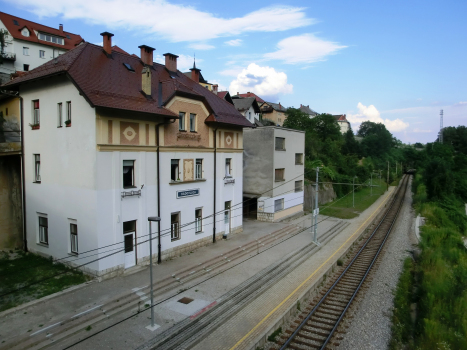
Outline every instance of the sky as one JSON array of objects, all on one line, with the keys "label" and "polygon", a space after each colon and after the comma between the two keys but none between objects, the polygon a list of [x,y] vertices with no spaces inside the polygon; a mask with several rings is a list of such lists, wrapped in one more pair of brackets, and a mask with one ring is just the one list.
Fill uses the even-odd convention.
[{"label": "sky", "polygon": [[163,54],[168,52],[179,55],[178,64],[180,70],[187,71],[193,64],[193,57],[206,80],[233,94],[253,92],[270,102],[280,102],[283,106],[299,108],[302,103],[320,113],[346,114],[354,132],[358,131],[360,123],[367,120],[384,123],[394,136],[406,143],[429,142],[436,140],[440,125],[440,110],[444,110],[444,126],[467,125],[467,20],[467,1],[417,1],[331,1],[246,1],[226,2],[220,1],[124,0],[0,0],[1,11],[55,28],[62,22],[65,31],[81,35],[88,42],[102,45],[101,32],[108,31],[114,34],[113,43],[130,53],[139,54],[138,45],[155,46],[155,61],[163,63]]}]

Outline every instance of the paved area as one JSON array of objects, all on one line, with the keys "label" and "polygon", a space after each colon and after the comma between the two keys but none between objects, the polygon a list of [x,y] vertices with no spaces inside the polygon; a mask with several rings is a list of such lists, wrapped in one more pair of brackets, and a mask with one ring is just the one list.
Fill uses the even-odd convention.
[{"label": "paved area", "polygon": [[[180,321],[204,311],[215,305],[217,299],[236,286],[271,264],[281,257],[302,247],[311,241],[313,235],[307,230],[266,250],[258,244],[257,250],[251,252],[235,263],[222,273],[204,276],[181,287],[177,294],[156,306],[155,311],[157,327],[153,330],[146,329],[150,324],[150,312],[146,311],[136,314],[134,310],[127,311],[103,321],[96,327],[87,328],[77,336],[70,336],[69,342],[56,347],[61,349],[93,334],[97,331],[102,331],[92,337],[77,344],[71,349],[120,349],[135,348]],[[234,317],[199,344],[198,349],[213,349],[246,348],[255,341],[255,337],[294,297],[284,300],[295,288],[299,292],[327,269],[325,264],[331,264],[329,257],[340,247],[350,245],[355,232],[375,211],[387,197],[388,192],[357,218],[349,220],[350,225],[295,271]],[[28,307],[6,315],[0,315],[0,343],[18,334],[38,334],[53,341],[54,326],[61,323],[64,317],[85,313],[99,307],[109,300],[125,293],[134,293],[141,298],[142,308],[148,301],[148,295],[140,291],[149,284],[149,271],[147,267],[136,273],[97,283],[92,283],[85,287]],[[244,224],[244,232],[197,250],[190,254],[156,265],[154,269],[154,278],[156,282],[190,266],[194,267],[205,261],[292,224],[306,227],[310,225],[310,216],[303,216],[286,223],[266,223],[246,220]],[[318,237],[337,223],[337,219],[320,217]],[[194,299],[187,304],[180,303],[181,298]],[[155,296],[155,301],[160,300],[163,296]],[[302,283],[312,273],[312,278]]]}]

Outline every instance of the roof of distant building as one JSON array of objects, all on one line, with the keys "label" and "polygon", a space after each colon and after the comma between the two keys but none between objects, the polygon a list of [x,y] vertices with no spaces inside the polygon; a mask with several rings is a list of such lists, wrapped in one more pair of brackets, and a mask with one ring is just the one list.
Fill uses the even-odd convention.
[{"label": "roof of distant building", "polygon": [[[84,41],[81,36],[58,29],[46,26],[14,16],[8,14],[0,11],[0,19],[14,39],[27,41],[69,50],[73,48]],[[64,39],[64,45],[47,41],[40,40],[36,34],[36,32],[53,35]],[[29,32],[29,36],[25,36],[20,32],[26,27]]]},{"label": "roof of distant building", "polygon": [[278,111],[283,112],[285,113],[287,110],[287,108],[283,106],[279,103],[265,102],[262,106],[262,108],[265,104],[271,106],[274,110]]},{"label": "roof of distant building", "polygon": [[216,95],[223,99],[232,104],[233,104],[233,101],[231,97],[229,92],[227,91],[218,91]]},{"label": "roof of distant building", "polygon": [[264,103],[265,101],[254,93],[250,92],[249,92],[241,94],[237,93],[238,94],[231,97],[234,98],[236,97],[239,98],[254,97],[258,103]]},{"label": "roof of distant building", "polygon": [[239,98],[233,99],[233,103],[235,107],[238,111],[243,111],[248,110],[252,106],[255,112],[256,113],[260,113],[260,109],[256,100],[254,97],[248,97],[246,98]]},{"label": "roof of distant building", "polygon": [[340,114],[342,115],[333,115],[333,116],[336,120],[336,121],[340,122],[338,121],[344,122],[348,122],[346,118],[346,115],[344,114]]},{"label": "roof of distant building", "polygon": [[307,106],[301,104],[299,109],[300,111],[309,115],[315,116],[319,114],[318,113],[310,108],[308,104]]},{"label": "roof of distant building", "polygon": [[[141,91],[141,77],[144,66],[140,58],[118,52],[114,50],[109,58],[102,47],[89,43],[84,43],[75,48],[5,84],[1,87],[15,89],[21,84],[65,73],[80,90],[86,100],[94,107],[102,107],[147,113],[169,117],[179,117],[163,106],[175,96],[181,96],[202,101],[211,114],[205,122],[215,122],[233,126],[250,127],[253,126],[229,103],[187,77],[182,72],[171,73],[161,64],[155,63],[151,66],[152,94],[148,97],[143,95]],[[159,89],[161,85],[161,101],[159,101]],[[132,70],[128,69],[126,65],[130,66]]]}]

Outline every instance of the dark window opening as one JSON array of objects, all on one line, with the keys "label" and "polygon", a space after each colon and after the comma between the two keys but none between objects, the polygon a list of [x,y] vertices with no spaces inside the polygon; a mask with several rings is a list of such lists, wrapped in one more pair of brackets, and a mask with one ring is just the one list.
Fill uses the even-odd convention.
[{"label": "dark window opening", "polygon": [[75,224],[70,224],[70,234],[71,248],[71,252],[77,254],[78,254],[78,234],[77,225]]},{"label": "dark window opening", "polygon": [[123,187],[126,188],[130,188],[135,187],[134,182],[134,160],[124,160],[123,163]]},{"label": "dark window opening", "polygon": [[178,181],[180,180],[179,175],[179,160],[177,159],[172,159],[171,162],[171,180],[174,181]]},{"label": "dark window opening", "polygon": [[29,65],[27,64],[23,64],[23,71],[29,71]]},{"label": "dark window opening", "polygon": [[47,244],[48,246],[48,219],[45,217],[39,217],[39,242],[43,244]]},{"label": "dark window opening", "polygon": [[17,20],[13,20],[14,25],[19,26],[19,24]]},{"label": "dark window opening", "polygon": [[123,64],[129,71],[134,72],[135,72],[135,71],[130,64],[126,63],[123,63]]},{"label": "dark window opening", "polygon": [[172,213],[171,216],[171,239],[172,241],[180,239],[180,214],[179,212],[177,213]]}]

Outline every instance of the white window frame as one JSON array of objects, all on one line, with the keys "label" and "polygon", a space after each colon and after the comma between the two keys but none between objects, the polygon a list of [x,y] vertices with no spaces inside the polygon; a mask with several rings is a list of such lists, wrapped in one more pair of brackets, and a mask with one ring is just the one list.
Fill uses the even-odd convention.
[{"label": "white window frame", "polygon": [[39,33],[38,36],[39,40],[50,42],[62,45],[64,45],[64,39],[53,35],[41,33]]},{"label": "white window frame", "polygon": [[[38,243],[44,245],[49,245],[49,241],[48,226],[49,228],[48,221],[48,217],[46,214],[42,214],[38,213],[37,217],[38,229]],[[46,226],[41,225],[41,219],[45,219],[46,221]],[[41,230],[42,227],[45,227],[45,230]]]},{"label": "white window frame", "polygon": [[185,122],[186,113],[184,112],[179,112],[179,131],[186,131],[186,127]]},{"label": "white window frame", "polygon": [[193,113],[190,113],[190,132],[194,132],[198,131],[196,129],[196,123],[197,115]]},{"label": "white window frame", "polygon": [[[170,173],[171,179],[171,181],[175,182],[176,181],[180,181],[180,159],[171,159],[171,163],[170,167],[171,175]],[[176,165],[175,172],[175,178],[173,178],[172,173],[172,166],[175,165]]]},{"label": "white window frame", "polygon": [[195,179],[202,179],[203,177],[203,159],[196,159],[195,162]]},{"label": "white window frame", "polygon": [[282,198],[280,199],[278,199],[274,201],[274,212],[276,212],[284,210],[284,199]]},{"label": "white window frame", "polygon": [[[32,105],[33,115],[32,113],[33,123],[35,125],[40,125],[40,100],[37,99],[32,101]],[[35,102],[37,102],[38,108],[35,108]]]},{"label": "white window frame", "polygon": [[39,57],[45,59],[45,50],[39,50]]},{"label": "white window frame", "polygon": [[225,163],[225,177],[228,178],[232,177],[232,158],[226,158]]},{"label": "white window frame", "polygon": [[[199,233],[203,232],[202,211],[203,208],[201,207],[199,208],[195,208],[195,233]],[[199,214],[198,216],[196,215]]]},{"label": "white window frame", "polygon": [[67,107],[66,114],[66,124],[69,120],[69,125],[71,125],[72,109],[71,101],[67,101],[66,104],[66,109]]},{"label": "white window frame", "polygon": [[62,104],[61,102],[57,104],[57,113],[58,123],[58,127],[62,127],[63,115],[63,102]]},{"label": "white window frame", "polygon": [[41,183],[41,179],[40,170],[41,167],[40,154],[33,154],[34,168],[34,182],[37,183]]},{"label": "white window frame", "polygon": [[[122,185],[124,189],[127,188],[134,188],[136,187],[135,180],[135,160],[123,160],[122,165]],[[131,172],[131,185],[125,185],[125,181],[124,178],[126,173],[125,172],[125,167],[131,168],[127,170]]]},{"label": "white window frame", "polygon": [[[173,212],[175,213],[171,213],[171,241],[175,241],[180,239],[181,238],[180,231],[181,216],[181,212]],[[177,216],[177,221],[173,222],[174,215],[175,216]]]},{"label": "white window frame", "polygon": [[23,55],[25,56],[29,56],[29,47],[23,47]]},{"label": "white window frame", "polygon": [[[78,245],[78,226],[76,221],[74,220],[70,220],[69,224],[70,230],[70,252],[73,254],[79,254]],[[73,229],[73,225],[76,229],[76,231],[74,234]]]}]

